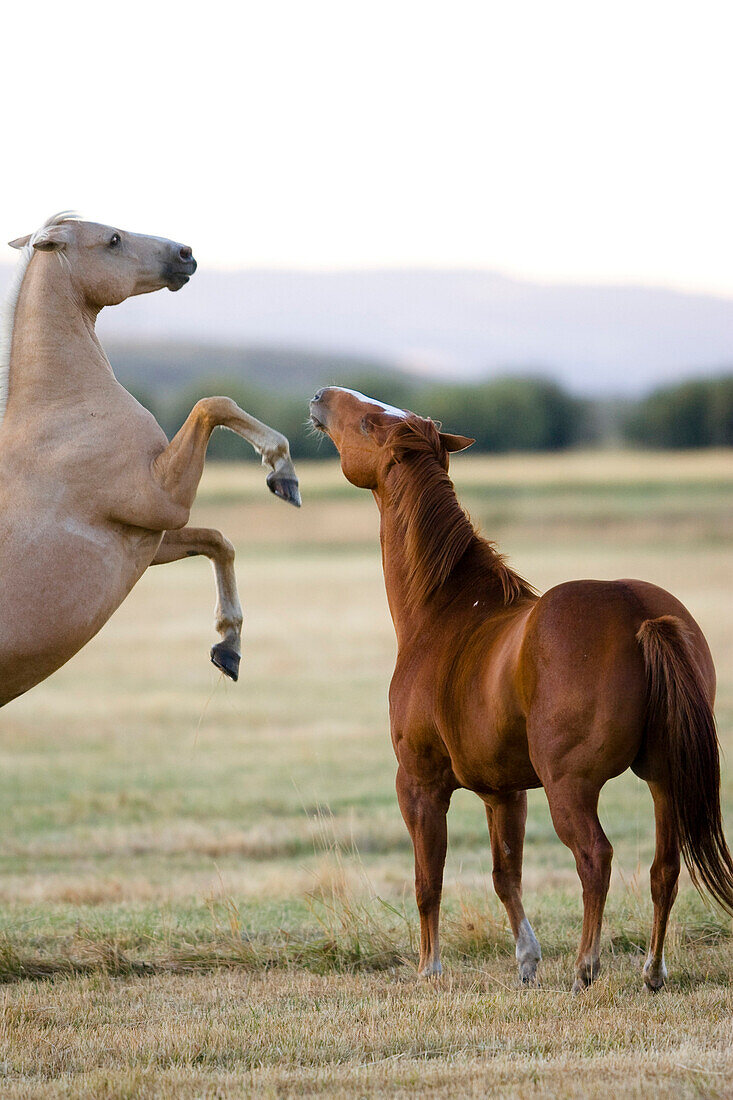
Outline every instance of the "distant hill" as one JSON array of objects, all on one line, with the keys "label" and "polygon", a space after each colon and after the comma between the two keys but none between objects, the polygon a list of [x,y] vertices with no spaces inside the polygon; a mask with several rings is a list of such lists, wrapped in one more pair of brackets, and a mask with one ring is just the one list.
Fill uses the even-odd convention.
[{"label": "distant hill", "polygon": [[[98,330],[107,345],[127,345],[132,370],[142,347],[176,341],[165,353],[173,386],[173,374],[229,373],[233,355],[243,369],[255,368],[251,350],[272,364],[275,375],[258,366],[264,380],[277,377],[278,357],[281,364],[280,384],[311,385],[310,366],[325,357],[334,364],[333,377],[338,378],[341,358],[400,367],[415,373],[455,380],[515,373],[548,374],[577,393],[593,395],[635,395],[659,383],[728,370],[733,362],[733,300],[645,287],[544,285],[484,272],[411,270],[334,272],[252,270],[231,272],[201,271],[181,293],[143,296],[102,314]],[[6,288],[12,268],[0,265],[0,293]]]},{"label": "distant hill", "polygon": [[[228,346],[171,340],[159,342],[121,341],[105,339],[105,349],[117,376],[122,383],[136,391],[155,394],[165,398],[197,382],[236,379],[259,389],[273,388],[297,395],[310,394],[320,386],[344,380],[378,377],[387,373],[392,378],[404,374],[392,365],[355,356],[320,353],[286,347]],[[405,375],[406,381],[414,381],[415,375]]]}]

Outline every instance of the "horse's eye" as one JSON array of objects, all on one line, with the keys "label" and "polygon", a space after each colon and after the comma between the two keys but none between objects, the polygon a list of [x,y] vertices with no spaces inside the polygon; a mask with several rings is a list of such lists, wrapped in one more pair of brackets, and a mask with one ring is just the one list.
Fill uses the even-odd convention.
[{"label": "horse's eye", "polygon": [[109,244],[109,248],[114,248],[118,246],[121,242],[121,238],[119,233],[114,233],[110,239]]}]

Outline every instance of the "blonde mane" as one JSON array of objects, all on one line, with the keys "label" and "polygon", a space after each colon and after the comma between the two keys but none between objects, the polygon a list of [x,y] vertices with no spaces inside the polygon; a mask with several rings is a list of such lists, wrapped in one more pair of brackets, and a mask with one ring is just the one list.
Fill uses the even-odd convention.
[{"label": "blonde mane", "polygon": [[21,252],[21,256],[17,264],[5,303],[3,321],[0,333],[0,422],[4,416],[7,404],[9,385],[9,375],[15,314],[23,281],[34,252],[34,243],[45,230],[68,221],[77,220],[79,216],[71,211],[63,211],[51,217],[38,229],[32,234]]}]

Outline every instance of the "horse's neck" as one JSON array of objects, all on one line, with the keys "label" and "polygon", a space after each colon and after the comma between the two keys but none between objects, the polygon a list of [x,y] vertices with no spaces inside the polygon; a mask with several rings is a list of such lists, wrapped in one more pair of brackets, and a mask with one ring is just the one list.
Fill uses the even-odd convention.
[{"label": "horse's neck", "polygon": [[94,328],[96,314],[81,302],[74,289],[70,274],[56,255],[42,254],[33,257],[23,278],[13,318],[9,361],[5,384],[7,388],[5,417],[21,416],[27,407],[47,402],[61,409],[66,404],[75,404],[95,388],[95,382],[113,377],[109,363],[101,347]]},{"label": "horse's neck", "polygon": [[408,579],[409,565],[405,549],[406,537],[405,527],[389,494],[377,492],[375,496],[380,512],[380,539],[385,587],[390,611],[399,645],[412,639],[426,615],[426,608],[421,605],[416,607],[411,603]]},{"label": "horse's neck", "polygon": [[[478,536],[457,500],[452,484],[441,476],[433,489],[442,493],[442,512],[431,507],[436,503],[428,483],[417,497],[418,509],[427,508],[422,525],[424,546],[414,546],[414,532],[408,532],[407,524],[393,493],[383,486],[374,493],[381,513],[380,538],[387,597],[399,644],[412,639],[418,632],[430,632],[432,618],[438,619],[445,630],[445,601],[438,598],[448,585],[451,601],[461,590],[465,600],[476,606],[480,600],[483,616],[499,611],[519,597],[532,595],[533,589],[506,565],[491,543]],[[420,567],[424,563],[429,568],[420,575]],[[417,563],[409,555],[422,555]]]}]

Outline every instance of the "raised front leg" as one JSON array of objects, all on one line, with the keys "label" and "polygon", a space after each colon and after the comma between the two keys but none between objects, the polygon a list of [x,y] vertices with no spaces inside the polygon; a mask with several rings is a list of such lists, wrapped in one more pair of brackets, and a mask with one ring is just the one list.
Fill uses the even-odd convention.
[{"label": "raised front leg", "polygon": [[400,808],[413,842],[415,861],[415,883],[416,899],[420,917],[421,939],[418,976],[424,978],[441,975],[442,971],[439,940],[439,916],[444,866],[447,847],[447,825],[446,818],[452,790],[436,786],[423,786],[413,778],[400,766],[397,773],[396,786]]},{"label": "raised front leg", "polygon": [[527,796],[525,791],[486,797],[486,810],[491,842],[493,865],[493,882],[496,893],[505,906],[516,945],[516,955],[521,983],[528,984],[535,981],[538,963],[541,959],[540,945],[526,916],[521,899],[521,886],[524,836],[527,812]]},{"label": "raised front leg", "polygon": [[152,470],[154,479],[173,504],[183,509],[191,509],[203,470],[206,450],[210,436],[216,427],[224,427],[245,438],[262,457],[263,465],[269,466],[271,470],[267,477],[267,485],[275,495],[299,507],[301,502],[296,474],[290,457],[288,441],[284,436],[243,411],[234,401],[225,397],[209,397],[197,402],[186,421],[165,450],[154,460]]},{"label": "raised front leg", "polygon": [[179,530],[166,532],[151,565],[160,565],[199,555],[208,557],[214,568],[217,599],[215,613],[215,628],[221,637],[221,641],[212,647],[210,656],[213,664],[235,682],[238,678],[241,650],[242,611],[238,595],[234,567],[234,547],[219,531],[213,529],[185,527]]}]

